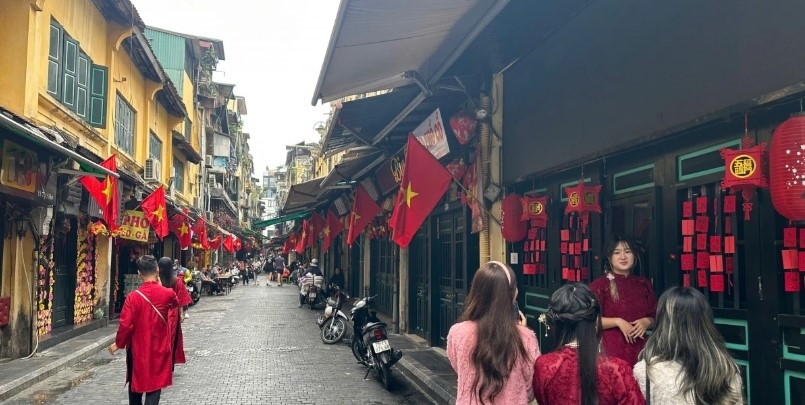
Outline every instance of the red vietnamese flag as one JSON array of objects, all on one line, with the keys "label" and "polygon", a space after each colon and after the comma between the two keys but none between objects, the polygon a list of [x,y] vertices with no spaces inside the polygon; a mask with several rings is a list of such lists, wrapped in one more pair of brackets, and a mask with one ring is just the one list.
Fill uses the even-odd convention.
[{"label": "red vietnamese flag", "polygon": [[325,226],[325,219],[318,212],[314,212],[311,217],[309,225],[308,234],[307,246],[314,246],[319,236],[323,230]]},{"label": "red vietnamese flag", "polygon": [[301,233],[297,238],[297,242],[294,249],[297,253],[302,253],[308,245],[308,241],[309,239],[308,235],[310,230],[310,220],[305,219],[302,226]]},{"label": "red vietnamese flag", "polygon": [[351,246],[363,230],[373,219],[379,213],[381,209],[373,199],[369,195],[362,186],[359,185],[356,190],[352,210],[350,217],[349,227],[347,241]]},{"label": "red vietnamese flag", "polygon": [[210,249],[208,237],[207,232],[206,220],[202,217],[193,225],[192,230],[198,237],[199,242],[204,250],[208,250]]},{"label": "red vietnamese flag", "polygon": [[234,247],[233,243],[234,243],[233,237],[230,233],[230,235],[227,235],[223,242],[223,245],[225,249],[231,253],[235,252],[234,251]]},{"label": "red vietnamese flag", "polygon": [[329,247],[336,236],[342,232],[344,228],[343,225],[333,211],[328,210],[325,226],[323,231],[324,237],[322,245],[322,248],[324,252],[328,251]]},{"label": "red vietnamese flag", "polygon": [[173,215],[169,225],[170,225],[170,229],[176,236],[179,242],[180,248],[183,250],[187,249],[191,243],[191,236],[190,231],[191,229],[188,224],[187,217],[181,214]]},{"label": "red vietnamese flag", "polygon": [[211,250],[217,250],[220,248],[221,242],[221,234],[220,234],[215,237],[209,240],[209,245]]},{"label": "red vietnamese flag", "polygon": [[449,186],[452,177],[450,173],[413,135],[409,134],[404,168],[399,190],[392,215],[390,219],[390,225],[393,229],[392,240],[403,248],[407,247],[418,229],[440,200]]},{"label": "red vietnamese flag", "polygon": [[168,229],[167,210],[164,190],[164,186],[161,186],[142,201],[141,206],[143,212],[153,228],[157,236],[162,240],[168,233]]},{"label": "red vietnamese flag", "polygon": [[285,254],[289,253],[290,251],[294,249],[296,242],[296,233],[294,232],[289,235],[290,236],[286,240],[283,246],[282,252]]},{"label": "red vietnamese flag", "polygon": [[235,236],[233,242],[233,252],[236,251],[240,251],[242,247],[242,243],[241,239]]},{"label": "red vietnamese flag", "polygon": [[[82,176],[79,180],[85,187],[90,195],[98,204],[103,211],[103,218],[110,230],[113,231],[118,228],[117,222],[119,215],[118,179],[112,176],[107,176],[103,182],[92,176]],[[113,155],[99,165],[117,174],[116,155]]]}]

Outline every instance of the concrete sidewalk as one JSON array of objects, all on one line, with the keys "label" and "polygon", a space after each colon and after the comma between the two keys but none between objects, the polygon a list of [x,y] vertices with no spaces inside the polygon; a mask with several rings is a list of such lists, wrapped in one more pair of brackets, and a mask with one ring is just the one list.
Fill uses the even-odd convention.
[{"label": "concrete sidewalk", "polygon": [[71,339],[36,354],[29,359],[17,359],[0,365],[0,403],[37,383],[92,356],[113,343],[118,324],[114,322],[102,328],[94,330]]},{"label": "concrete sidewalk", "polygon": [[432,399],[440,404],[454,404],[456,399],[457,375],[450,364],[445,351],[441,348],[428,346],[425,341],[415,335],[400,335],[390,334],[389,339],[393,348],[403,350],[403,356],[396,364],[396,368],[407,378]]}]

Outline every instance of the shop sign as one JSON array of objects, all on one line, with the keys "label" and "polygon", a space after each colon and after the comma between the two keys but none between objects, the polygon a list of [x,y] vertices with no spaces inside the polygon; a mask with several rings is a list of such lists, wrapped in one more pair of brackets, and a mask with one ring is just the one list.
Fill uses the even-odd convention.
[{"label": "shop sign", "polygon": [[150,225],[143,212],[141,211],[128,210],[124,212],[122,223],[119,229],[119,233],[118,237],[141,242],[147,242],[150,229]]},{"label": "shop sign", "polygon": [[448,145],[446,133],[441,114],[438,108],[411,133],[420,141],[420,143],[428,149],[434,157],[438,159],[448,154],[450,150]]},{"label": "shop sign", "polygon": [[42,202],[51,204],[55,203],[56,187],[55,176],[50,176],[46,161],[40,162],[36,152],[8,139],[3,139],[2,162],[0,166],[0,184],[4,192],[21,197],[38,200]]}]

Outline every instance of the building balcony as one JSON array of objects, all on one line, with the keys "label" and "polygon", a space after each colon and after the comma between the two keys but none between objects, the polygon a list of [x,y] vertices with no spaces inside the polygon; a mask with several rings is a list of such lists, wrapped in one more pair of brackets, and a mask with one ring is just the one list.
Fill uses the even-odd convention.
[{"label": "building balcony", "polygon": [[229,196],[223,188],[219,188],[210,188],[210,198],[219,200],[224,201],[226,206],[232,213],[237,215],[239,211]]}]

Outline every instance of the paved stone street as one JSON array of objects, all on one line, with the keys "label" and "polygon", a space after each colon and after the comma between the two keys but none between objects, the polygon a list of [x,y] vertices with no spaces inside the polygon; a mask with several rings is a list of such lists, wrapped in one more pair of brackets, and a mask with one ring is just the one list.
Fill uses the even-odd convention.
[{"label": "paved stone street", "polygon": [[[391,392],[386,391],[372,373],[364,381],[365,368],[357,363],[346,344],[326,345],[321,342],[315,321],[320,311],[312,311],[306,307],[298,310],[298,289],[287,285],[281,288],[267,287],[262,276],[259,285],[239,286],[227,296],[214,297],[204,296],[198,304],[190,309],[190,315],[183,327],[188,364],[176,366],[173,386],[163,391],[161,403],[172,404],[420,404],[432,402],[396,371],[392,375],[395,384]],[[25,390],[5,403],[14,405],[33,404],[126,404],[125,371],[125,353],[121,351],[114,357],[103,351],[85,361]]]}]

